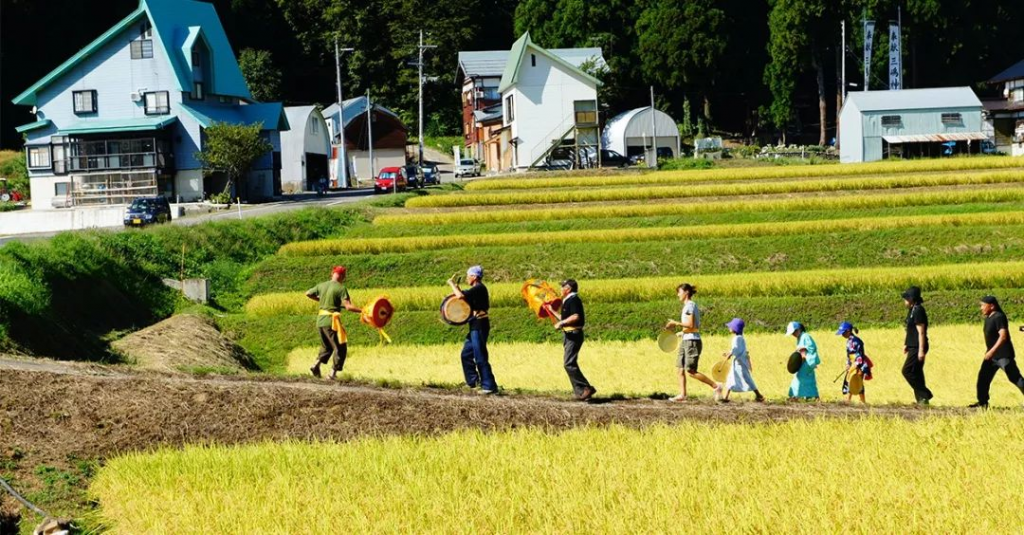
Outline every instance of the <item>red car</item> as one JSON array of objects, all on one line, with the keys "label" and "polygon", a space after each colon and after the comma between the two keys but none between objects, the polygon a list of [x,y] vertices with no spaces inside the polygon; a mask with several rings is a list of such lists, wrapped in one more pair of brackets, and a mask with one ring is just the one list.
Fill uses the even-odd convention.
[{"label": "red car", "polygon": [[403,168],[399,167],[386,167],[381,170],[375,179],[375,193],[390,192],[395,190],[395,183],[397,180],[397,189],[404,192],[408,186],[408,181]]}]

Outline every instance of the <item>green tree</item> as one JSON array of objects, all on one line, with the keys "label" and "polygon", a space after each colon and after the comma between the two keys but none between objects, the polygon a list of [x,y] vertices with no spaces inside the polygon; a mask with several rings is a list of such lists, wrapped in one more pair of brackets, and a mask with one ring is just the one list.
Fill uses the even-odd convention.
[{"label": "green tree", "polygon": [[793,104],[798,76],[808,68],[814,69],[819,107],[820,136],[819,144],[825,145],[827,137],[827,113],[824,52],[826,48],[825,43],[834,41],[838,18],[836,14],[844,8],[831,0],[770,0],[771,9],[768,22],[770,35],[768,46],[770,60],[765,70],[765,82],[772,93],[772,102],[769,108],[771,122],[782,131],[783,141],[785,140],[785,130],[795,115]]},{"label": "green tree", "polygon": [[240,185],[256,161],[274,149],[273,145],[261,136],[262,123],[247,125],[224,123],[215,123],[204,130],[204,149],[194,155],[202,165],[205,173],[223,172],[228,178],[224,193],[231,194],[232,188],[236,183]]},{"label": "green tree", "polygon": [[239,67],[254,99],[261,102],[275,101],[281,98],[280,90],[282,79],[281,70],[274,65],[271,52],[264,50],[244,49],[239,56]]},{"label": "green tree", "polygon": [[702,115],[707,120],[711,118],[710,96],[719,70],[719,63],[725,51],[728,39],[726,14],[718,5],[717,0],[694,0],[683,2],[672,0],[648,0],[636,24],[639,57],[645,74],[668,91],[693,91],[698,93],[703,101]]}]

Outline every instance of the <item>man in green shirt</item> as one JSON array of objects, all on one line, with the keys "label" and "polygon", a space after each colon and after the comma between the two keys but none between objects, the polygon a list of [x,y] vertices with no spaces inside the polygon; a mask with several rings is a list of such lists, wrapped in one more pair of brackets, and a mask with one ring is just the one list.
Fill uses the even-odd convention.
[{"label": "man in green shirt", "polygon": [[334,366],[329,378],[333,380],[342,371],[347,355],[347,334],[340,320],[342,309],[359,314],[363,311],[351,303],[349,294],[343,283],[346,276],[346,268],[342,266],[335,266],[330,280],[319,284],[306,292],[307,297],[319,303],[319,310],[317,325],[321,342],[321,348],[316,362],[310,369],[314,377],[321,377],[320,365],[327,363],[334,354]]}]

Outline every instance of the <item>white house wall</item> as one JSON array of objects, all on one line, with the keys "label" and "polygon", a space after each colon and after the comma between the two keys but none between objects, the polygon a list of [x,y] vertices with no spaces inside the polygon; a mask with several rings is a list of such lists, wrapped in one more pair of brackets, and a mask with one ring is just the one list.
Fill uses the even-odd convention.
[{"label": "white house wall", "polygon": [[[594,83],[574,73],[569,72],[530,45],[525,53],[521,64],[517,83],[503,95],[503,100],[510,94],[514,95],[514,119],[511,124],[511,136],[520,140],[517,150],[517,167],[524,168],[529,166],[549,148],[553,140],[561,136],[574,124],[574,101],[583,100],[597,101],[597,92]],[[536,56],[536,66],[532,66],[531,55]]]},{"label": "white house wall", "polygon": [[862,118],[859,110],[851,104],[847,104],[843,109],[840,116],[840,133],[839,137],[840,151],[840,163],[858,163],[864,161],[864,148],[862,136],[863,129],[862,124]]}]

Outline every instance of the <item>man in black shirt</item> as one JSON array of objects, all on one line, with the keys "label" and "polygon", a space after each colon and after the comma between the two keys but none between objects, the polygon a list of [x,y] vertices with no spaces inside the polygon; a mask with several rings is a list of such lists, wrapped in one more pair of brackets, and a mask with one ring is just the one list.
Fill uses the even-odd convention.
[{"label": "man in black shirt", "polygon": [[929,349],[927,330],[928,326],[927,314],[923,306],[923,301],[920,288],[915,286],[910,288],[902,294],[908,313],[906,320],[906,335],[904,351],[906,357],[902,372],[907,382],[914,390],[916,402],[924,405],[928,404],[933,395],[926,385],[924,371],[925,359]]},{"label": "man in black shirt", "polygon": [[1024,382],[1015,360],[1015,352],[1009,334],[1009,326],[1008,321],[995,296],[983,296],[980,301],[980,311],[985,316],[984,333],[987,350],[983,358],[977,381],[977,403],[971,405],[972,409],[988,407],[990,386],[998,370],[1002,369],[1011,383],[1017,386],[1024,394]]},{"label": "man in black shirt", "polygon": [[498,387],[490,365],[487,344],[490,329],[489,316],[489,293],[482,281],[484,275],[482,266],[473,266],[467,270],[467,282],[470,286],[466,291],[461,290],[454,276],[448,282],[456,297],[465,299],[472,312],[469,323],[469,331],[461,355],[461,360],[467,385],[472,388],[481,386],[481,394],[489,395],[497,393]]},{"label": "man in black shirt", "polygon": [[592,387],[578,366],[578,356],[584,341],[585,314],[582,299],[577,295],[578,283],[572,279],[567,279],[561,283],[563,299],[561,311],[561,320],[555,324],[555,329],[563,330],[564,368],[567,373],[577,400],[588,401],[596,393],[596,389]]}]

